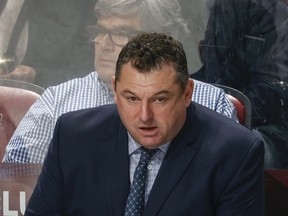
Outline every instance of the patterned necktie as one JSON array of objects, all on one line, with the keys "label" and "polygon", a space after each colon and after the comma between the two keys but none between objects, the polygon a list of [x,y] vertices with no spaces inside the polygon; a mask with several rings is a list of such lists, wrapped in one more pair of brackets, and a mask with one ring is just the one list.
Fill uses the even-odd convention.
[{"label": "patterned necktie", "polygon": [[156,153],[158,149],[147,149],[143,147],[140,148],[141,152],[141,156],[139,162],[137,166],[134,174],[133,181],[127,201],[125,211],[125,216],[139,216],[143,214],[145,202],[144,199],[145,195],[145,191],[147,172],[147,167],[150,160],[152,156]]}]

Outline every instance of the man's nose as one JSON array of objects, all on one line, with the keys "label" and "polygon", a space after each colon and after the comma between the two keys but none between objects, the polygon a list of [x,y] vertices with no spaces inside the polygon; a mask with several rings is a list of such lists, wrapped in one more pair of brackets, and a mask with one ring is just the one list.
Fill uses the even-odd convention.
[{"label": "man's nose", "polygon": [[141,120],[141,121],[146,122],[148,122],[152,120],[153,118],[153,111],[149,104],[147,103],[143,103],[145,104],[142,104],[139,115]]}]

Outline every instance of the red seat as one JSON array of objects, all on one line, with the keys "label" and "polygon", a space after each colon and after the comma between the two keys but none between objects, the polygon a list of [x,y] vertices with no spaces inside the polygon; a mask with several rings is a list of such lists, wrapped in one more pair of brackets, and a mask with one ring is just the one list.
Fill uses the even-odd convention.
[{"label": "red seat", "polygon": [[227,96],[229,99],[233,104],[237,112],[237,117],[239,121],[240,124],[245,125],[245,105],[239,100],[233,96],[228,94],[227,95]]},{"label": "red seat", "polygon": [[251,129],[251,103],[247,96],[245,95],[241,92],[233,88],[227,86],[216,84],[212,84],[215,86],[220,88],[224,90],[227,95],[229,99],[233,104],[236,110],[239,123],[245,126],[250,129]]},{"label": "red seat", "polygon": [[[7,144],[21,120],[35,100],[39,97],[41,93],[44,89],[39,87],[36,93],[36,86],[32,84],[19,81],[7,80],[2,80],[1,78],[0,83],[0,161],[3,158],[5,150]],[[12,86],[14,87],[9,87],[9,85]],[[16,86],[18,82],[18,87]]]}]

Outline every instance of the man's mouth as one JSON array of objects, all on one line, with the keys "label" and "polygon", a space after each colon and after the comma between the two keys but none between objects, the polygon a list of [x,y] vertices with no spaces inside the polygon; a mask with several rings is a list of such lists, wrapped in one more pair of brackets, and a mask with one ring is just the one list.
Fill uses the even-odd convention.
[{"label": "man's mouth", "polygon": [[158,132],[158,128],[156,127],[139,127],[139,129],[138,129],[141,134],[145,136],[155,136]]},{"label": "man's mouth", "polygon": [[115,64],[115,62],[109,59],[100,59],[100,63],[104,63],[104,64],[106,63],[109,64],[107,63],[111,64],[111,63]]}]

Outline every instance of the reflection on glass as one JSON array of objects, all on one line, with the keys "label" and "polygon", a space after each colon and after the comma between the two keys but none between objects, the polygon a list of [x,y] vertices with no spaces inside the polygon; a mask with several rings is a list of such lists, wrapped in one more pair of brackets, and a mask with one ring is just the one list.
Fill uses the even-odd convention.
[{"label": "reflection on glass", "polygon": [[[0,27],[9,25],[4,17],[8,8],[14,8],[13,12],[8,15],[14,18],[13,30],[6,31],[0,39],[2,44],[12,38],[16,39],[12,47],[22,46],[26,52],[22,61],[18,62],[14,51],[9,51],[10,57],[5,57],[6,49],[1,46],[0,77],[28,81],[44,87],[58,84],[76,77],[82,77],[96,70],[105,85],[109,87],[111,78],[115,70],[115,62],[120,50],[130,37],[140,31],[158,31],[170,34],[183,43],[188,59],[189,69],[192,77],[207,82],[230,86],[244,93],[252,103],[253,129],[260,133],[266,141],[266,151],[279,161],[268,162],[266,166],[278,168],[288,167],[288,136],[287,128],[288,108],[288,67],[288,12],[287,1],[271,0],[245,0],[241,1],[225,0],[192,1],[184,0],[174,1],[169,0],[161,1],[132,1],[128,8],[124,1],[110,1],[106,8],[107,1],[88,0],[83,2],[77,1],[73,2],[56,0],[44,1],[17,1],[0,1]],[[20,43],[19,34],[23,33],[25,24],[28,31],[26,43]],[[96,44],[104,44],[108,45],[104,49]],[[108,55],[107,49],[115,50]],[[118,21],[118,17],[122,18],[120,27]],[[98,1],[98,8],[95,13],[95,5]],[[24,22],[16,25],[18,19]]]},{"label": "reflection on glass", "polygon": [[0,69],[1,73],[0,74],[8,74],[11,70],[11,68],[15,68],[13,66],[15,62],[15,59],[13,58],[1,58],[0,61]]},{"label": "reflection on glass", "polygon": [[[265,141],[266,149],[266,167],[281,168],[288,168],[287,101],[287,92],[284,87],[288,77],[287,60],[284,64],[284,59],[283,50],[287,49],[287,45],[279,46],[281,32],[283,28],[287,30],[283,25],[288,16],[287,7],[282,1],[270,1],[248,0],[243,1],[223,0],[216,0],[210,5],[209,16],[204,38],[200,45],[200,55],[203,62],[203,67],[196,73],[191,76],[210,83],[215,83],[232,87],[241,91],[249,98],[252,104],[252,127],[262,136]],[[268,159],[268,153],[273,155],[273,161]],[[276,158],[280,160],[274,160]]]},{"label": "reflection on glass", "polygon": [[134,35],[135,35],[141,31],[136,31],[133,29],[114,29],[110,30],[103,28],[105,27],[97,26],[88,26],[87,29],[89,40],[90,41],[96,43],[101,43],[104,39],[106,35],[108,35],[110,39],[114,44],[114,45],[121,46],[121,47],[125,46],[129,39]]}]

